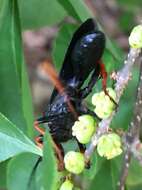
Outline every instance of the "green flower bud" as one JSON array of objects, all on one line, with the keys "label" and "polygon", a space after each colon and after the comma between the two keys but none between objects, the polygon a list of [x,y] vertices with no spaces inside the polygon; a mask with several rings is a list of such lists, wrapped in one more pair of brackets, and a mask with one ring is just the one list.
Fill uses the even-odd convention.
[{"label": "green flower bud", "polygon": [[79,152],[78,152],[71,151],[67,153],[64,158],[65,168],[70,172],[75,174],[79,174],[84,170],[85,164],[85,160],[83,154],[82,154]]},{"label": "green flower bud", "polygon": [[72,190],[73,189],[73,185],[71,181],[67,179],[65,182],[64,181],[60,188],[60,190]]},{"label": "green flower bud", "polygon": [[94,111],[97,115],[99,117],[103,119],[106,118],[108,118],[111,114],[115,107],[115,106],[111,99],[109,98],[112,97],[114,101],[115,99],[116,101],[116,95],[115,91],[111,88],[107,88],[108,93],[110,96],[110,97],[104,93],[104,91],[99,92],[101,93],[95,93],[92,97],[92,103],[95,107]]},{"label": "green flower bud", "polygon": [[120,137],[116,134],[114,133],[110,133],[112,134],[108,134],[101,136],[98,142],[97,149],[99,155],[102,156],[106,157],[107,159],[111,159],[121,154],[122,152],[121,145],[121,141]]},{"label": "green flower bud", "polygon": [[137,25],[139,26],[134,27],[129,37],[129,45],[133,48],[142,48],[142,25]]},{"label": "green flower bud", "polygon": [[96,129],[96,123],[93,117],[89,115],[83,115],[79,117],[78,120],[80,121],[76,121],[73,126],[72,129],[72,134],[74,137],[75,135],[77,139],[80,143],[85,144],[89,142],[92,136]]}]

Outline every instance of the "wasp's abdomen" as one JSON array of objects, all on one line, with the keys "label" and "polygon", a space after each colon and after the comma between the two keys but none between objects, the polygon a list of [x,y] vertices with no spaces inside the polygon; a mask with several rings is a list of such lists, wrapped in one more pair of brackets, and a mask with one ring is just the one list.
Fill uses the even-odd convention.
[{"label": "wasp's abdomen", "polygon": [[56,142],[65,142],[72,138],[72,127],[75,121],[75,120],[72,113],[69,112],[65,114],[63,112],[61,115],[61,113],[57,116],[58,115],[54,115],[54,118],[53,116],[51,120],[49,117],[50,120],[48,126],[51,134],[53,138]]},{"label": "wasp's abdomen", "polygon": [[72,138],[72,127],[75,121],[75,118],[73,114],[70,110],[67,104],[65,97],[59,96],[58,96],[56,100],[53,104],[49,105],[47,113],[48,117],[48,126],[51,134],[53,138],[56,142],[64,142]]}]

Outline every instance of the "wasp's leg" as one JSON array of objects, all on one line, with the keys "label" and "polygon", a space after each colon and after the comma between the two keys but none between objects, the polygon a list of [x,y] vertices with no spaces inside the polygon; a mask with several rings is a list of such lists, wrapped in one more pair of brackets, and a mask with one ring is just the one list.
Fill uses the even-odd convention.
[{"label": "wasp's leg", "polygon": [[42,135],[46,134],[45,133],[45,130],[43,128],[39,127],[40,124],[48,122],[47,121],[47,117],[45,116],[43,116],[39,118],[34,122],[34,128]]},{"label": "wasp's leg", "polygon": [[40,124],[45,122],[45,117],[44,116],[38,119],[34,122],[34,128],[41,134],[35,138],[35,141],[38,147],[39,146],[41,148],[43,148],[43,140],[42,139],[45,133],[45,130],[43,128],[39,127]]},{"label": "wasp's leg", "polygon": [[60,171],[64,170],[64,152],[63,148],[61,144],[56,142],[56,141],[52,139],[52,142],[55,153],[58,159],[58,170]]},{"label": "wasp's leg", "polygon": [[99,122],[101,120],[96,114],[94,111],[92,111],[85,106],[84,105],[80,105],[79,108],[78,112],[82,115],[87,114],[92,116],[93,117],[98,119]]},{"label": "wasp's leg", "polygon": [[40,122],[39,124],[38,120],[37,119],[34,123],[34,128],[42,135],[46,134],[45,133],[45,130],[43,128],[39,127]]},{"label": "wasp's leg", "polygon": [[85,98],[91,93],[92,89],[99,78],[102,77],[102,87],[105,93],[116,106],[118,106],[114,99],[111,97],[106,89],[107,79],[107,73],[105,67],[105,66],[100,60],[98,63],[98,66],[93,73],[89,82],[87,86],[88,87],[86,87],[80,91],[81,98]]},{"label": "wasp's leg", "polygon": [[107,73],[105,67],[105,66],[100,60],[99,64],[100,66],[100,70],[102,78],[102,86],[105,93],[116,106],[117,108],[118,105],[115,101],[109,94],[106,88],[108,87],[106,87],[107,81]]},{"label": "wasp's leg", "polygon": [[[43,128],[39,127],[39,124],[47,122],[47,118],[46,117],[42,117],[40,118],[34,122],[34,127],[40,134],[41,135],[37,137],[36,136],[35,141],[38,147],[39,146],[41,148],[43,148],[42,137],[44,136],[45,132],[45,130]],[[63,161],[64,156],[64,152],[61,144],[56,142],[52,139],[52,142],[54,150],[59,162],[58,164],[58,168],[60,171],[64,169],[64,159]]]},{"label": "wasp's leg", "polygon": [[100,76],[100,66],[98,63],[98,66],[94,71],[89,82],[88,81],[88,85],[84,88],[80,90],[80,96],[83,100],[85,98],[91,93],[92,89],[99,78]]},{"label": "wasp's leg", "polygon": [[87,114],[88,114],[92,116],[93,117],[97,118],[99,122],[100,120],[101,122],[101,118],[98,117],[95,112],[90,110],[91,109],[87,109],[86,115]]},{"label": "wasp's leg", "polygon": [[41,135],[36,137],[35,136],[35,141],[38,147],[40,147],[42,150],[43,146],[43,136]]},{"label": "wasp's leg", "polygon": [[[87,147],[79,142],[78,143],[78,139],[77,142],[80,150],[80,152],[84,154],[86,149],[86,148]],[[85,168],[88,169],[90,168],[90,160],[86,160],[85,163]]]},{"label": "wasp's leg", "polygon": [[77,142],[80,152],[84,154],[85,150],[86,150],[86,146],[82,144],[81,144],[76,138]]}]

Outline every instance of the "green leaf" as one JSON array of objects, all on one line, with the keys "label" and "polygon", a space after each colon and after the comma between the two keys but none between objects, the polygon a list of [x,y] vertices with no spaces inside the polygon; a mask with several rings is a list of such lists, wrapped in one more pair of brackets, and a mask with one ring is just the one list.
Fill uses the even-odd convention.
[{"label": "green leaf", "polygon": [[6,161],[1,163],[0,164],[0,189],[6,189],[6,179],[7,175],[6,177],[7,171],[7,167],[9,160]]},{"label": "green leaf", "polygon": [[67,48],[71,40],[73,32],[76,30],[77,26],[72,24],[65,24],[60,30],[55,41],[54,40],[53,49],[53,53],[52,51],[53,56],[53,60],[57,70],[59,71],[62,65],[65,55],[65,54],[67,50]]},{"label": "green leaf", "polygon": [[114,190],[118,189],[117,188],[117,182],[119,178],[118,179],[119,175],[120,170],[119,172],[120,167],[119,168],[117,164],[115,163],[118,162],[120,166],[120,156],[119,158],[116,158],[109,161],[107,160],[104,162],[103,163],[101,167],[98,171],[93,180],[92,181],[91,186],[90,184],[89,190],[95,189],[104,190],[104,188],[105,186],[105,189]]},{"label": "green leaf", "polygon": [[31,94],[29,86],[28,78],[25,65],[24,63],[24,59],[22,46],[21,31],[21,25],[19,17],[19,9],[18,5],[16,6],[15,7],[16,11],[15,12],[15,17],[16,22],[15,25],[16,35],[17,33],[15,43],[16,51],[19,50],[17,54],[17,58],[16,65],[17,63],[17,68],[19,68],[18,72],[19,76],[20,84],[20,88],[22,101],[23,113],[24,117],[26,120],[27,128],[27,132],[30,137],[33,137],[33,110]]},{"label": "green leaf", "polygon": [[20,36],[18,12],[16,1],[17,0],[1,0],[0,3],[0,77],[0,112],[1,112],[5,115],[14,123],[20,128],[25,131],[26,127],[26,123],[24,118],[23,115],[22,104],[21,93],[21,89],[20,85],[21,81],[20,77],[21,69],[22,58],[21,57],[21,47],[20,42],[21,36]]},{"label": "green leaf", "polygon": [[[98,172],[94,179],[93,181],[92,179],[92,183],[89,189],[90,190],[95,189],[104,190],[104,188],[105,186],[105,189],[114,190],[113,187],[112,183],[114,182],[112,182],[111,171],[110,173],[111,169],[110,164],[107,160],[105,163],[103,163],[101,170]],[[102,181],[103,179],[103,183]]]},{"label": "green leaf", "polygon": [[18,154],[25,152],[29,152],[42,156],[42,152],[28,137],[24,135],[24,133],[17,128],[14,124],[7,119],[4,115],[0,114],[0,150],[0,162],[5,160]]},{"label": "green leaf", "polygon": [[68,13],[71,16],[78,20],[83,22],[84,21],[88,18],[93,17],[93,15],[89,9],[88,9],[83,0],[70,0],[72,1],[68,0],[65,1],[59,0],[58,1],[64,8]]},{"label": "green leaf", "polygon": [[115,69],[121,68],[120,67],[123,63],[124,58],[124,54],[122,50],[120,48],[114,41],[109,39],[107,35],[106,36],[106,48],[107,52],[109,55],[110,56],[115,60],[114,64],[112,63],[108,63],[112,65],[112,67],[110,68]]},{"label": "green leaf", "polygon": [[[66,12],[58,2],[57,0],[52,0],[54,1],[48,0],[41,0],[43,1],[37,0],[27,0],[29,1],[17,0],[19,1],[20,9],[20,13],[22,24],[22,28],[26,29],[30,29],[37,28],[47,25],[53,25],[61,21],[66,16]],[[40,9],[40,14],[38,14],[39,12]]]},{"label": "green leaf", "polygon": [[99,171],[101,169],[102,165],[105,161],[105,159],[101,157],[96,153],[93,155],[92,154],[91,164],[91,168],[89,170],[85,170],[83,173],[84,177],[88,179],[89,177],[89,180],[93,180],[95,176]]},{"label": "green leaf", "polygon": [[132,185],[130,186],[128,185],[126,190],[141,190],[142,186],[142,183],[138,185]]},{"label": "green leaf", "polygon": [[[1,40],[0,47],[0,61],[1,65],[0,70],[0,77],[1,75],[0,86],[1,90],[0,95],[1,99],[0,100],[0,111],[10,119],[14,123],[21,129],[26,133],[26,126],[28,131],[29,136],[32,136],[33,132],[33,114],[31,96],[28,84],[27,74],[25,68],[22,48],[21,37],[20,23],[18,11],[17,0],[1,0],[0,23],[0,42]],[[27,126],[26,124],[27,121]]]},{"label": "green leaf", "polygon": [[[132,29],[133,27],[134,25],[135,27],[135,11],[134,13],[130,11],[126,11],[126,10],[122,13],[121,14],[118,20],[118,25],[121,29],[123,33],[124,32],[128,35]],[[131,19],[131,23],[130,21]]]},{"label": "green leaf", "polygon": [[[23,50],[22,46],[21,29],[21,25],[19,15],[19,9],[18,5],[16,4],[17,6],[15,6],[15,21],[16,19],[15,27],[15,31],[18,31],[14,33],[18,34],[16,36],[16,37],[15,43],[16,51],[19,50],[17,53],[17,58],[16,65],[17,63],[17,68],[19,68],[18,73],[19,74],[20,88],[22,101],[23,113],[24,117],[26,120],[27,128],[27,132],[30,137],[33,137],[33,110],[31,94],[29,86],[29,83],[28,78],[24,61]],[[17,0],[14,1],[17,2]]]},{"label": "green leaf", "polygon": [[57,188],[57,184],[59,180],[58,177],[57,167],[57,163],[54,152],[51,141],[51,138],[48,133],[46,136],[45,134],[44,142],[43,159],[42,164],[41,162],[40,179],[40,188],[37,189],[48,190],[56,190]]},{"label": "green leaf", "polygon": [[139,164],[137,160],[133,159],[132,159],[129,169],[128,177],[127,178],[127,182],[126,182],[128,186],[134,186],[141,185],[142,183],[142,168],[140,164]]},{"label": "green leaf", "polygon": [[33,138],[34,131],[33,122],[34,124],[33,113],[32,99],[29,85],[28,78],[26,70],[24,63],[23,61],[22,67],[23,65],[22,70],[22,82],[21,86],[23,87],[21,87],[22,93],[22,97],[23,109],[23,113],[25,120],[26,118],[27,126],[27,134],[31,137]]},{"label": "green leaf", "polygon": [[29,188],[30,180],[33,169],[36,164],[37,160],[37,156],[30,153],[24,153],[17,156],[11,160],[10,161],[8,165],[7,178],[7,188],[10,190],[29,190]]},{"label": "green leaf", "polygon": [[121,6],[125,11],[125,9],[131,11],[129,10],[133,11],[131,12],[138,11],[139,8],[141,11],[142,1],[140,0],[135,0],[137,1],[133,0],[129,1],[130,0],[117,0],[117,1],[120,7]]}]

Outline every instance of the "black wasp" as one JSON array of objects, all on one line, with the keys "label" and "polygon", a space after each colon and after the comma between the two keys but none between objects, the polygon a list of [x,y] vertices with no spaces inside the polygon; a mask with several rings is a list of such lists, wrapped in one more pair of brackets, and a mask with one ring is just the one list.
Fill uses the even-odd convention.
[{"label": "black wasp", "polygon": [[[103,32],[99,31],[93,19],[88,19],[80,26],[74,34],[67,50],[63,63],[59,76],[59,79],[65,88],[64,89],[64,93],[59,93],[55,87],[51,96],[50,102],[47,107],[44,115],[35,122],[35,128],[39,131],[41,135],[35,139],[39,146],[42,146],[42,138],[44,134],[44,130],[39,127],[39,124],[43,123],[47,123],[49,128],[50,133],[52,137],[55,151],[59,160],[61,161],[63,156],[63,150],[61,144],[63,142],[65,142],[72,138],[72,127],[78,116],[84,114],[88,114],[95,115],[93,112],[83,105],[83,101],[88,95],[92,90],[96,82],[100,77],[104,78],[103,82],[103,86],[105,86],[105,82],[106,74],[104,67],[100,60],[104,51],[105,45],[105,36]],[[90,79],[87,86],[83,88],[83,85],[85,81],[90,75]],[[79,147],[81,151],[84,151],[84,147],[78,142]]]}]

